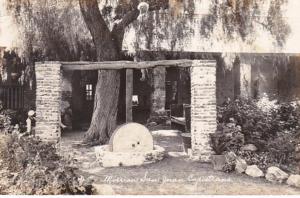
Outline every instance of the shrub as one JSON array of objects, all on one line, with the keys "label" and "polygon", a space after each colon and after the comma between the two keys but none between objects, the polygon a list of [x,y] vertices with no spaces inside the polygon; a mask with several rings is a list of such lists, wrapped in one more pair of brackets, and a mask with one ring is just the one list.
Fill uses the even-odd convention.
[{"label": "shrub", "polygon": [[218,127],[217,132],[213,134],[211,134],[211,143],[212,147],[216,154],[221,154],[226,151],[235,151],[239,149],[244,143],[244,137],[242,133],[241,132],[241,128],[240,126],[236,126],[234,122],[230,123],[224,124],[219,124]]},{"label": "shrub", "polygon": [[230,151],[231,152],[226,152],[225,157],[226,161],[225,165],[222,169],[223,172],[231,172],[235,170],[237,156],[236,155],[234,152]]},{"label": "shrub", "polygon": [[245,143],[249,143],[254,144],[260,149],[264,149],[266,142],[270,137],[275,135],[275,131],[272,130],[271,116],[264,112],[258,108],[254,101],[242,99],[238,99],[226,105],[218,108],[218,121],[221,125],[221,123],[230,123],[230,119],[234,119],[236,121],[236,125],[241,126],[241,131],[245,137]]},{"label": "shrub", "polygon": [[292,132],[292,133],[296,132],[299,128],[300,124],[299,123],[300,118],[299,107],[288,103],[284,103],[276,105],[276,108],[265,111],[259,108],[255,100],[250,100],[242,99],[238,99],[224,106],[218,108],[218,121],[220,124],[225,123],[230,123],[230,119],[236,120],[236,125],[241,126],[241,131],[245,136],[245,143],[249,143],[254,144],[261,150],[265,150],[267,145],[268,141],[277,137],[281,133]]},{"label": "shrub", "polygon": [[260,169],[265,170],[270,166],[277,165],[274,161],[274,159],[270,156],[269,152],[260,152],[242,151],[241,150],[237,152],[237,155],[244,159],[247,163],[249,165],[257,165]]},{"label": "shrub", "polygon": [[10,114],[8,114],[4,111],[0,113],[0,129],[1,133],[5,134],[8,133],[12,132],[13,128],[12,123],[12,117],[11,119],[12,115]]},{"label": "shrub", "polygon": [[273,127],[277,129],[280,132],[286,132],[286,131],[294,133],[295,132],[299,129],[300,123],[300,109],[298,105],[291,103],[281,103],[279,106],[279,108],[272,111],[272,117]]},{"label": "shrub", "polygon": [[31,136],[27,137],[20,137],[16,134],[10,134],[6,136],[5,146],[2,145],[1,155],[2,161],[7,163],[1,165],[8,167],[9,173],[17,173],[13,175],[11,188],[13,188],[14,194],[88,194],[92,194],[92,187],[91,183],[75,173],[75,169],[69,165],[70,162],[60,157],[57,153],[56,146],[50,143],[43,142],[39,139]]},{"label": "shrub", "polygon": [[297,134],[289,132],[287,133],[281,133],[275,138],[269,141],[267,145],[268,151],[269,152],[272,159],[274,159],[275,162],[279,164],[290,164],[294,162],[295,160],[295,148],[297,144],[297,137],[296,139]]},{"label": "shrub", "polygon": [[222,152],[225,152],[227,148],[227,141],[229,140],[225,139],[223,138],[225,138],[224,134],[218,132],[218,131],[215,133],[210,135],[211,140],[211,144],[213,151],[214,149],[215,154],[220,155],[224,153]]},{"label": "shrub", "polygon": [[270,100],[268,96],[265,94],[260,98],[259,99],[259,100],[255,102],[258,108],[264,112],[266,113],[270,113],[275,110],[279,108],[278,101],[276,100]]},{"label": "shrub", "polygon": [[296,162],[295,152],[296,145],[299,144],[300,112],[299,105],[291,103],[285,103],[277,104],[273,101],[267,102],[269,101],[265,98],[259,101],[242,99],[238,99],[218,108],[218,127],[224,134],[230,134],[229,130],[233,135],[235,132],[235,127],[223,127],[229,124],[233,124],[232,120],[234,120],[234,126],[241,126],[241,132],[244,136],[246,144],[254,144],[258,149],[258,153],[251,152],[239,151],[240,145],[236,146],[238,155],[244,157],[249,164],[255,164],[263,168],[269,165],[289,165]]}]

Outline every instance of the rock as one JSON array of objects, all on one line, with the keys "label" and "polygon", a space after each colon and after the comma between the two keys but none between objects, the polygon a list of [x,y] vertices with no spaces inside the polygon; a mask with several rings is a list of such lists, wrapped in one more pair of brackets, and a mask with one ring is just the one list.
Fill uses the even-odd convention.
[{"label": "rock", "polygon": [[287,184],[291,186],[299,187],[300,189],[300,175],[290,175],[290,176],[287,181]]},{"label": "rock", "polygon": [[253,177],[263,177],[264,175],[264,173],[256,166],[258,165],[250,165],[252,166],[247,166],[245,173],[250,176]]},{"label": "rock", "polygon": [[257,151],[257,147],[253,144],[246,144],[248,145],[244,145],[241,149],[241,150],[246,151],[250,151],[254,152]]},{"label": "rock", "polygon": [[240,173],[244,173],[246,171],[247,167],[247,163],[244,159],[238,158],[236,160],[236,164],[235,168],[236,172]]},{"label": "rock", "polygon": [[276,167],[272,166],[274,167],[269,167],[267,170],[266,176],[265,176],[268,181],[275,183],[281,183],[288,178],[289,175],[280,169]]}]

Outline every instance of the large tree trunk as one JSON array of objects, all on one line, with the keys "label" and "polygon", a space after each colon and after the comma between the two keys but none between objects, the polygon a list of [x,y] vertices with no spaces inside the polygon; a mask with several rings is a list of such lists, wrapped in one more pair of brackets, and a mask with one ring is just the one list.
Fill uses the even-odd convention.
[{"label": "large tree trunk", "polygon": [[115,129],[118,109],[118,102],[120,82],[120,75],[118,70],[103,70],[98,72],[98,80],[96,88],[94,108],[94,111],[90,127],[88,131],[85,136],[85,141],[95,143],[105,144],[109,138],[113,130]]},{"label": "large tree trunk", "polygon": [[[97,0],[79,0],[80,8],[85,22],[91,34],[96,48],[98,61],[108,61],[119,60],[121,56],[122,44],[126,27],[132,22],[137,19],[139,12],[137,8],[140,1],[138,0],[124,1],[129,5],[122,5],[128,8],[130,8],[122,18],[123,19],[114,25],[112,31],[110,31],[101,14],[99,9]],[[104,144],[109,138],[116,125],[118,109],[118,102],[120,83],[120,71],[114,70],[106,70],[104,71],[99,71],[98,75],[98,79],[95,96],[94,110],[91,125],[85,136],[85,142],[92,142]],[[153,10],[168,7],[168,0],[158,1],[149,0],[150,6],[149,10]]]},{"label": "large tree trunk", "polygon": [[[118,109],[118,104],[120,81],[120,75],[118,70],[100,70],[98,73],[98,80],[95,91],[94,110],[91,123],[88,131],[86,132],[84,142],[95,144],[103,144],[107,141],[110,136],[116,125],[116,121]],[[104,21],[99,10],[97,0],[79,0],[80,5],[83,16],[88,28],[90,31],[96,48],[98,61],[119,60],[120,56],[120,50],[118,40],[114,39],[112,35]]]},{"label": "large tree trunk", "polygon": [[[116,126],[117,121],[120,81],[120,70],[103,70],[98,72],[98,80],[95,92],[94,110],[89,130],[86,132],[84,142],[95,144],[102,144],[106,143]],[[79,0],[80,8],[86,24],[92,36],[96,48],[98,61],[114,61],[120,60],[121,55],[122,43],[125,30],[125,27],[138,17],[139,11],[135,9],[125,15],[121,22],[114,26],[112,31],[109,30],[99,10],[97,0]]]}]

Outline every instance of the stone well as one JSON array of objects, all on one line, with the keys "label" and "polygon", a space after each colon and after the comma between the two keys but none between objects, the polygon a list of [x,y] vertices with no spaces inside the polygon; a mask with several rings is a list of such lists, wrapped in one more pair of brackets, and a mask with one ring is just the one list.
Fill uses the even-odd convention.
[{"label": "stone well", "polygon": [[115,130],[110,140],[108,145],[104,145],[95,147],[95,151],[97,160],[101,166],[106,167],[131,166],[139,166],[145,164],[153,163],[159,161],[163,159],[165,154],[165,149],[159,146],[153,144],[153,139],[152,135],[148,129],[144,126],[140,124],[136,123],[128,123],[120,126]]}]

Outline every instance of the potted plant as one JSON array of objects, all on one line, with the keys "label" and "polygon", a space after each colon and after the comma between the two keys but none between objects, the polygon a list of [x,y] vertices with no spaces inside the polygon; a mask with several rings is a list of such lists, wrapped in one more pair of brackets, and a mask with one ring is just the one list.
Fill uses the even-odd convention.
[{"label": "potted plant", "polygon": [[213,134],[211,134],[211,143],[212,149],[216,153],[211,156],[211,162],[213,166],[214,170],[222,171],[226,164],[226,158],[224,154],[224,153],[226,150],[228,143],[226,140],[226,139],[222,133],[223,132],[217,132]]}]

